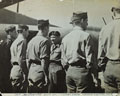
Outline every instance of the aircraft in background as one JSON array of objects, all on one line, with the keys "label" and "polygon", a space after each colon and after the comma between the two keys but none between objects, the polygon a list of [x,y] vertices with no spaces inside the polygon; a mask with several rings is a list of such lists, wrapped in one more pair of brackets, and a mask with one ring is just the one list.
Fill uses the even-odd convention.
[{"label": "aircraft in background", "polygon": [[[37,22],[38,20],[21,14],[19,14],[19,2],[25,1],[23,0],[1,0],[0,5],[0,40],[4,39],[6,36],[5,32],[4,31],[5,27],[6,27],[11,24],[13,25],[24,24],[28,25],[30,28],[30,34],[28,40],[29,40],[36,35],[38,31],[37,26]],[[90,33],[93,36],[96,48],[97,48],[98,43],[98,39],[99,33],[101,29],[101,28],[89,26],[88,27],[86,31]],[[51,30],[52,32],[52,30],[56,30],[60,31],[62,37],[63,37],[67,34],[72,30],[72,28],[70,29],[66,28],[62,28],[62,27],[56,25],[50,24]],[[17,3],[17,11],[15,12],[9,11],[11,10],[3,9],[3,8]],[[72,37],[71,38],[72,40]]]},{"label": "aircraft in background", "polygon": [[18,3],[23,1],[25,0],[0,0],[0,9],[1,9],[8,6]]}]

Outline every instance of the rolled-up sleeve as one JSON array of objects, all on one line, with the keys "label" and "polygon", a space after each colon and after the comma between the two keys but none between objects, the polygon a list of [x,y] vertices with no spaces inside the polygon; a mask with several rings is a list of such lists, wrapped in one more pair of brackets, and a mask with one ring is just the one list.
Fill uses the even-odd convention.
[{"label": "rolled-up sleeve", "polygon": [[64,44],[62,40],[61,47],[61,62],[63,66],[67,65],[68,63],[67,57],[66,57],[65,53]]},{"label": "rolled-up sleeve", "polygon": [[50,42],[48,40],[46,41],[41,45],[43,46],[40,46],[40,59],[49,58],[50,58]]}]

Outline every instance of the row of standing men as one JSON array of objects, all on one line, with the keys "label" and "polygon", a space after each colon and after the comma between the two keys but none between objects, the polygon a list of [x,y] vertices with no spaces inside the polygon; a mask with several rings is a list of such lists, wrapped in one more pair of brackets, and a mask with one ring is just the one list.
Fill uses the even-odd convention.
[{"label": "row of standing men", "polygon": [[[49,20],[38,20],[38,31],[37,35],[30,40],[28,44],[26,39],[28,35],[28,26],[24,25],[19,25],[17,32],[19,33],[16,39],[13,37],[16,37],[15,32],[15,27],[9,27],[6,31],[8,34],[8,39],[3,43],[2,43],[4,47],[4,51],[1,51],[1,64],[3,64],[0,71],[3,77],[0,82],[1,92],[6,92],[10,90],[12,85],[12,92],[16,92],[21,93],[19,92],[44,93],[48,92],[51,93],[62,93],[66,92],[75,93],[91,93],[95,92],[95,85],[93,81],[93,77],[97,82],[97,86],[100,86],[100,81],[98,76],[92,76],[92,70],[94,63],[95,56],[93,40],[90,34],[85,32],[88,24],[88,19],[87,12],[74,12],[70,22],[73,26],[73,30],[67,35],[62,39],[62,42],[60,42],[60,32],[56,31],[49,32],[49,36],[52,44],[50,48],[50,43],[47,37],[49,30]],[[119,29],[120,21],[118,17],[120,14],[120,7],[112,7],[112,11],[117,18],[101,30],[99,38],[99,47],[98,52],[99,66],[97,71],[104,71],[104,84],[105,92],[109,93],[118,92],[120,91],[120,82],[119,84],[120,78],[119,74],[120,62],[120,56],[119,52],[120,48],[119,46],[120,42],[120,27]],[[12,68],[7,66],[9,66],[11,66],[7,64],[12,64]],[[6,66],[8,67],[5,73]],[[9,63],[6,61],[10,61]]]}]

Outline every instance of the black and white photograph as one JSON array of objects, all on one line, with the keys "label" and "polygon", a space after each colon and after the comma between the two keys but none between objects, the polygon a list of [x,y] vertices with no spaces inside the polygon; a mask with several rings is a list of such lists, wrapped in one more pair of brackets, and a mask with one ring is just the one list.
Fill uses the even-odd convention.
[{"label": "black and white photograph", "polygon": [[[119,96],[116,94],[120,93],[120,0],[0,0],[0,91],[1,95],[8,93],[4,96],[11,96],[10,94],[26,96],[25,94],[35,93],[37,95],[36,93],[64,93],[64,95],[71,95],[74,93],[80,93],[82,94],[78,96],[83,96],[82,93],[90,93],[100,94],[109,93],[114,93],[115,96]],[[108,94],[112,96],[112,94]]]}]

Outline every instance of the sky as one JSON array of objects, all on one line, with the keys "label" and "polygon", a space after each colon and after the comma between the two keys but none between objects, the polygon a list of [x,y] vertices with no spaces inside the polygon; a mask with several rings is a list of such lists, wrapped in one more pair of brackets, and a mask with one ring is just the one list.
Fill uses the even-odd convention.
[{"label": "sky", "polygon": [[[37,19],[50,19],[48,20],[52,23],[50,24],[55,24],[63,28],[71,28],[72,26],[72,25],[68,23],[70,22],[73,12],[80,11],[84,11],[88,12],[88,22],[89,26],[102,27],[105,25],[102,19],[104,16],[106,23],[109,23],[112,19],[111,7],[118,4],[118,0],[24,0],[26,1],[20,2],[19,7],[19,13],[23,14],[30,17]],[[6,9],[16,12],[17,6],[16,4],[5,8]]]}]

